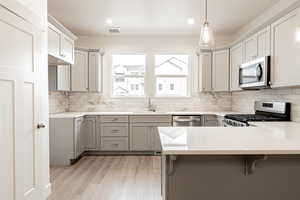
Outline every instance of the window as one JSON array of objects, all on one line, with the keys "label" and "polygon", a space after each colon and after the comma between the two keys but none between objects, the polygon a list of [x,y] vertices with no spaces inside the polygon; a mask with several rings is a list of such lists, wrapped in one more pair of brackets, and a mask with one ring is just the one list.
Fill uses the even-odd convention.
[{"label": "window", "polygon": [[112,92],[113,96],[144,96],[144,87],[145,65],[146,60],[145,55],[113,55],[112,58],[112,88]]},{"label": "window", "polygon": [[155,55],[155,65],[156,87],[156,96],[188,96],[188,84],[189,62],[189,55]]}]

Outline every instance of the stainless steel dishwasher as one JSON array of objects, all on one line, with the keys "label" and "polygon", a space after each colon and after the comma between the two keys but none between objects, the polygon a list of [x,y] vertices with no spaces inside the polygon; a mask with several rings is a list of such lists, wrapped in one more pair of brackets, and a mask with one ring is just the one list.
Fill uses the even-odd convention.
[{"label": "stainless steel dishwasher", "polygon": [[187,127],[198,126],[202,126],[202,117],[199,115],[195,116],[191,116],[181,115],[179,116],[173,116],[173,126],[176,127]]}]

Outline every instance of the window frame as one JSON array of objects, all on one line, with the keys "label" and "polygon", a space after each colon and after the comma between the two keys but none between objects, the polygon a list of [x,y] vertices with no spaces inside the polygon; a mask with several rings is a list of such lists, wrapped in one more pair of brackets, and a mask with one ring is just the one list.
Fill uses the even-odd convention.
[{"label": "window frame", "polygon": [[[146,93],[147,68],[147,54],[142,52],[128,53],[126,53],[112,52],[110,56],[110,80],[110,96],[111,98],[120,99],[120,98],[123,99],[130,98],[128,99],[135,98],[144,98],[147,96]],[[125,55],[140,55],[145,57],[145,69],[144,76],[140,75],[124,75],[124,78],[143,78],[144,80],[144,94],[142,95],[128,95],[124,96],[120,95],[115,95],[113,89],[114,91],[114,78],[117,76],[114,76],[113,71],[113,56],[123,56]]]},{"label": "window frame", "polygon": [[[191,55],[188,53],[174,53],[168,52],[170,53],[156,53],[153,55],[154,71],[153,78],[155,83],[154,85],[153,92],[153,96],[156,98],[190,98],[192,89],[191,88],[191,64],[192,66],[191,59]],[[177,56],[175,55],[182,56],[188,56],[188,66],[187,75],[156,75],[155,70],[156,70],[155,59],[156,56],[162,56],[160,55],[172,56],[170,55]],[[186,91],[187,91],[186,95],[167,95],[169,94],[161,95],[157,94],[156,86],[157,82],[157,78],[186,78],[187,82],[186,87]]]}]

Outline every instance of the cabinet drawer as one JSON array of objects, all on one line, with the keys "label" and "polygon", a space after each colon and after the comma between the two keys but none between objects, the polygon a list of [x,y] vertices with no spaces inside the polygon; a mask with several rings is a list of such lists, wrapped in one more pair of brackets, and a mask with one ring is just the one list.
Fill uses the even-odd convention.
[{"label": "cabinet drawer", "polygon": [[123,137],[127,137],[128,135],[128,126],[126,122],[126,124],[122,123],[117,126],[114,125],[110,123],[108,124],[102,124],[101,135],[102,136],[118,137],[122,136]]},{"label": "cabinet drawer", "polygon": [[128,145],[128,138],[126,137],[102,137],[101,140],[101,150],[104,151],[127,151],[129,150]]},{"label": "cabinet drawer", "polygon": [[171,123],[172,119],[172,117],[168,115],[164,116],[131,116],[130,118],[130,122],[133,123],[148,122],[152,123],[150,122],[158,122],[158,123],[162,122]]},{"label": "cabinet drawer", "polygon": [[128,116],[101,116],[101,120],[102,124],[104,122],[128,122]]}]

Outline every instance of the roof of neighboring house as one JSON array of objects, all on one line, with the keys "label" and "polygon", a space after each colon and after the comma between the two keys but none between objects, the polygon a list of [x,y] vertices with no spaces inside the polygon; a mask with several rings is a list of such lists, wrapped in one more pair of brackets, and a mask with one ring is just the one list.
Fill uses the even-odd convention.
[{"label": "roof of neighboring house", "polygon": [[180,65],[184,65],[188,64],[183,61],[175,57],[171,57],[171,58],[160,64],[155,67],[160,67],[166,64],[167,63],[172,65],[177,68],[181,70],[183,70],[183,67]]}]

